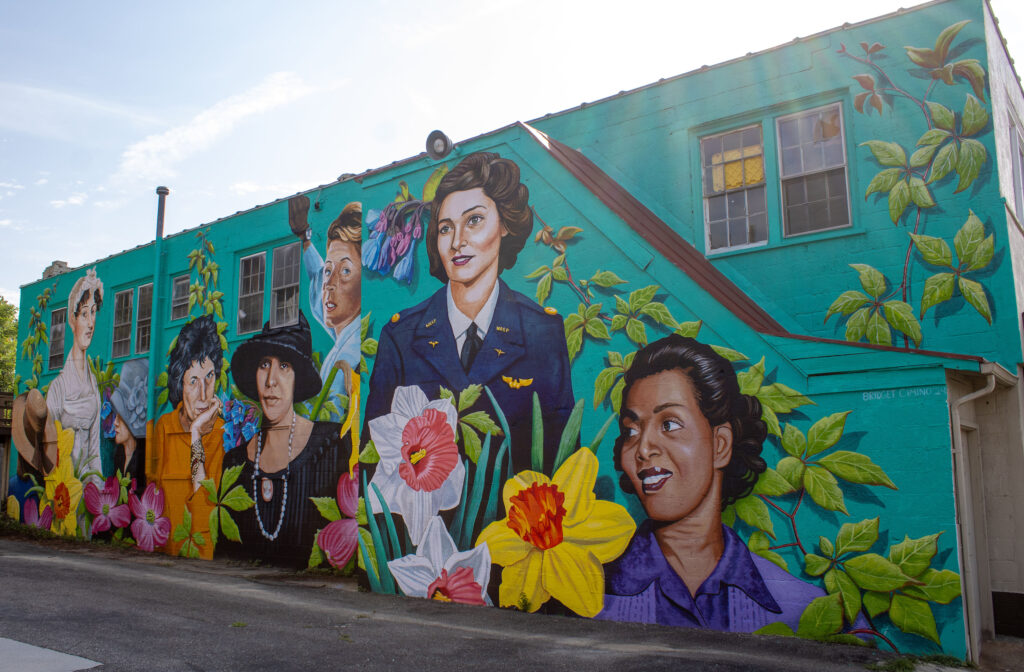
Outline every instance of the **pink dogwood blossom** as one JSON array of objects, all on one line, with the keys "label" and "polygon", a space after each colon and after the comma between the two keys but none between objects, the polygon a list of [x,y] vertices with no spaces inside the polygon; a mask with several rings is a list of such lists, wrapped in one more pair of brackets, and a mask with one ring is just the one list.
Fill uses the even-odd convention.
[{"label": "pink dogwood blossom", "polygon": [[132,521],[128,504],[117,505],[120,492],[120,485],[116,477],[111,476],[107,480],[102,491],[91,481],[86,484],[83,494],[86,508],[94,517],[90,532],[92,535],[109,530],[112,526],[118,528],[126,527]]},{"label": "pink dogwood blossom", "polygon": [[164,545],[170,536],[171,524],[168,518],[162,516],[165,503],[165,496],[163,491],[158,489],[154,483],[149,483],[142,496],[141,501],[133,492],[129,497],[129,505],[132,513],[135,518],[131,524],[132,534],[136,541],[138,548],[151,553],[156,546]]}]

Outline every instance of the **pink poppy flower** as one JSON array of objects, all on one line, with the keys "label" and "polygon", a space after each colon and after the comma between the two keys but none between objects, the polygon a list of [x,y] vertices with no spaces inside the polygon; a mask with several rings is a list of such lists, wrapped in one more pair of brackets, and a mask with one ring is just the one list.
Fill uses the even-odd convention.
[{"label": "pink poppy flower", "polygon": [[49,505],[45,506],[41,514],[39,513],[37,501],[33,498],[25,499],[23,512],[25,524],[31,526],[46,530],[50,529],[53,519],[53,510]]},{"label": "pink poppy flower", "polygon": [[83,496],[87,510],[95,516],[90,531],[91,535],[109,530],[112,526],[118,528],[126,527],[132,521],[128,504],[117,505],[120,492],[120,485],[117,479],[112,476],[107,479],[102,491],[91,481],[87,483],[84,489]]},{"label": "pink poppy flower", "polygon": [[156,546],[164,545],[170,536],[171,524],[168,518],[162,516],[165,503],[165,497],[164,492],[158,489],[154,483],[149,483],[142,496],[141,500],[132,492],[129,497],[129,504],[131,511],[135,518],[131,524],[132,534],[136,541],[138,548],[151,553]]},{"label": "pink poppy flower", "polygon": [[348,563],[358,546],[358,525],[356,519],[358,508],[358,466],[351,477],[346,473],[339,478],[337,489],[337,503],[342,514],[349,517],[330,522],[319,534],[317,542],[325,554],[329,563],[336,568],[341,569]]}]

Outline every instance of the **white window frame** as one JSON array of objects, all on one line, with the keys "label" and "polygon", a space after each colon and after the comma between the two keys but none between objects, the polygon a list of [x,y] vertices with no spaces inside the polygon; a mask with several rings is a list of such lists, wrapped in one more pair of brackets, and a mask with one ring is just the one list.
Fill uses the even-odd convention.
[{"label": "white window frame", "polygon": [[[252,333],[260,330],[263,324],[263,316],[266,281],[266,252],[242,256],[239,261],[238,288],[238,295],[236,315],[236,333],[241,334]],[[246,278],[243,268],[246,262],[256,258],[260,258],[260,269],[259,290],[243,293],[243,284]],[[258,305],[259,313],[252,329],[243,329],[242,318],[242,303],[244,299],[259,296],[259,300],[252,305]]]},{"label": "white window frame", "polygon": [[1011,137],[1012,195],[1013,211],[1018,223],[1024,223],[1024,130],[1011,113],[1009,122]]},{"label": "white window frame", "polygon": [[[189,313],[189,296],[190,274],[183,274],[173,278],[171,286],[170,321],[187,318]],[[176,295],[174,290],[183,285],[185,290],[183,295]],[[175,314],[180,310],[182,314]]]},{"label": "white window frame", "polygon": [[[778,164],[779,201],[781,210],[782,238],[793,238],[853,227],[850,194],[850,183],[849,160],[846,149],[845,126],[845,116],[842,104],[838,102],[833,102],[775,118],[776,144]],[[807,170],[787,175],[784,169],[783,158],[784,152],[781,135],[781,125],[785,121],[825,110],[834,107],[839,114],[840,146],[842,153],[842,166],[835,165],[812,170]],[[841,167],[844,172],[844,180],[847,222],[844,224],[795,233],[789,233],[786,201],[785,182],[792,180],[799,179],[818,174],[826,174]]]},{"label": "white window frame", "polygon": [[[152,329],[153,282],[138,286],[138,307],[136,319],[135,340],[135,354],[143,354],[148,353],[151,345]],[[149,302],[143,301],[143,292],[148,287],[149,297]],[[145,347],[141,347],[144,341]]]},{"label": "white window frame", "polygon": [[[290,243],[273,249],[273,259],[270,318],[270,325],[275,328],[297,324],[300,307],[300,283],[302,260],[301,242]],[[285,268],[283,259],[284,255],[294,252],[294,264]],[[294,307],[294,313],[290,314],[289,307]],[[284,277],[287,272],[289,277]]]},{"label": "white window frame", "polygon": [[[770,237],[770,223],[767,210],[767,167],[765,159],[765,149],[763,125],[759,122],[700,137],[699,152],[701,171],[701,190],[704,213],[705,250],[707,254],[711,255],[738,250],[762,247],[766,246]],[[725,188],[723,183],[723,191],[708,195],[706,189],[708,178],[704,161],[704,141],[739,132],[740,133],[750,129],[757,129],[761,136],[761,145],[762,179],[761,183],[747,184],[730,190]],[[750,191],[759,188],[763,190],[765,200],[763,213],[765,218],[765,240],[712,248],[710,212],[709,202],[711,198],[722,197],[728,200],[730,194],[744,193],[745,198]],[[744,216],[749,225],[749,211]],[[725,224],[728,228],[728,219]]]},{"label": "white window frame", "polygon": [[[113,327],[111,334],[111,358],[125,357],[131,355],[132,341],[132,325],[134,297],[134,288],[120,291],[115,294]],[[125,300],[127,309],[127,321],[118,319],[124,317],[123,311]],[[118,338],[120,329],[122,337]]]},{"label": "white window frame", "polygon": [[[49,350],[48,364],[47,368],[52,371],[63,367],[65,358],[64,351],[65,336],[67,329],[67,307],[62,307],[52,311],[50,317]],[[63,316],[60,322],[55,321],[55,317],[59,315]],[[59,337],[57,328],[59,326]]]}]

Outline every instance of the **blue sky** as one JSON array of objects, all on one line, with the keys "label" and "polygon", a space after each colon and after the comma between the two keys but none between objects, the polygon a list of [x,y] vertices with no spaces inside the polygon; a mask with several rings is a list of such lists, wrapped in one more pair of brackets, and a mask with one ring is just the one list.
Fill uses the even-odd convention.
[{"label": "blue sky", "polygon": [[[0,3],[0,295],[18,304],[19,285],[35,280],[53,259],[78,266],[153,239],[157,184],[171,187],[165,230],[171,234],[323,183],[419,153],[429,130],[440,128],[456,141],[520,120],[527,120],[700,67],[734,58],[840,25],[897,10],[900,0],[751,2],[562,2],[558,0],[411,2],[85,2],[52,1]],[[1024,11],[1009,0],[992,0],[1011,53],[1024,59]]]}]

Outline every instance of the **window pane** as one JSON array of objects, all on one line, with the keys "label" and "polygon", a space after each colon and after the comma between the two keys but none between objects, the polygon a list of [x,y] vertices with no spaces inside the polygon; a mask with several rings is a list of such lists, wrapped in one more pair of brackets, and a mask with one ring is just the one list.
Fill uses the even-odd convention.
[{"label": "window pane", "polygon": [[744,217],[743,219],[730,219],[728,223],[729,239],[729,245],[734,246],[743,245],[747,244],[747,221]]},{"label": "window pane", "polygon": [[785,148],[795,147],[799,145],[799,135],[796,121],[792,119],[788,119],[779,122],[779,129],[780,147]]},{"label": "window pane", "polygon": [[296,323],[298,319],[299,261],[300,243],[294,243],[289,245],[277,248],[273,251],[273,272],[271,322],[271,326],[277,327]]},{"label": "window pane", "polygon": [[802,165],[801,152],[799,147],[793,147],[789,148],[784,148],[782,152],[782,161],[783,175],[786,176],[802,172]]},{"label": "window pane", "polygon": [[843,148],[839,137],[829,141],[823,145],[824,149],[824,158],[826,167],[832,167],[840,165],[844,165]]},{"label": "window pane", "polygon": [[152,284],[139,286],[139,298],[138,313],[136,331],[136,338],[135,353],[140,354],[148,352],[150,340],[150,329],[152,310]]},{"label": "window pane", "polygon": [[845,194],[840,197],[829,199],[829,211],[830,221],[832,226],[840,226],[848,224],[848,206]]},{"label": "window pane", "polygon": [[65,331],[67,308],[63,308],[52,311],[51,315],[51,319],[49,341],[49,355],[48,368],[52,370],[63,366],[64,358],[64,335]]},{"label": "window pane", "polygon": [[242,334],[259,330],[263,324],[264,286],[264,263],[265,255],[261,253],[240,259],[238,314],[238,333]]},{"label": "window pane", "polygon": [[821,146],[816,144],[803,147],[803,171],[814,171],[822,169],[825,165],[823,152]]},{"label": "window pane", "polygon": [[744,167],[746,184],[755,184],[764,181],[764,174],[763,157],[758,156],[756,157],[748,158],[744,160]]},{"label": "window pane", "polygon": [[767,216],[764,212],[760,214],[751,216],[749,220],[750,232],[750,242],[753,243],[767,241]]},{"label": "window pane", "polygon": [[724,248],[728,245],[727,234],[727,226],[724,221],[711,223],[708,226],[710,241],[710,246],[711,250]]},{"label": "window pane", "polygon": [[784,183],[784,197],[786,204],[797,204],[806,202],[803,178],[795,178]]},{"label": "window pane", "polygon": [[762,133],[760,126],[753,126],[701,139],[706,222],[710,250],[719,249],[740,245],[747,245],[750,241],[750,229],[748,199],[753,198],[759,213],[764,210],[764,167]]},{"label": "window pane", "polygon": [[743,217],[746,213],[746,191],[740,191],[738,192],[730,193],[728,196],[728,216],[731,218]]},{"label": "window pane", "polygon": [[121,357],[130,354],[131,340],[132,306],[133,290],[127,290],[116,293],[115,298],[114,323],[112,346],[112,357]]},{"label": "window pane", "polygon": [[175,278],[172,285],[171,320],[180,319],[186,317],[188,313],[188,303],[189,275],[183,275]]},{"label": "window pane", "polygon": [[753,213],[764,212],[766,208],[765,199],[765,188],[763,187],[754,188],[747,190],[747,208],[749,213]]},{"label": "window pane", "polygon": [[724,196],[717,196],[707,199],[708,210],[707,208],[709,222],[726,219],[726,197]]},{"label": "window pane", "polygon": [[787,234],[806,233],[809,229],[808,217],[806,206],[802,205],[788,207],[786,210],[786,230]]},{"label": "window pane", "polygon": [[814,201],[823,200],[827,198],[826,176],[822,173],[805,177],[806,199],[809,201]]},{"label": "window pane", "polygon": [[755,147],[761,148],[760,147],[762,143],[761,138],[761,127],[751,127],[742,131],[742,144],[744,148]]}]

